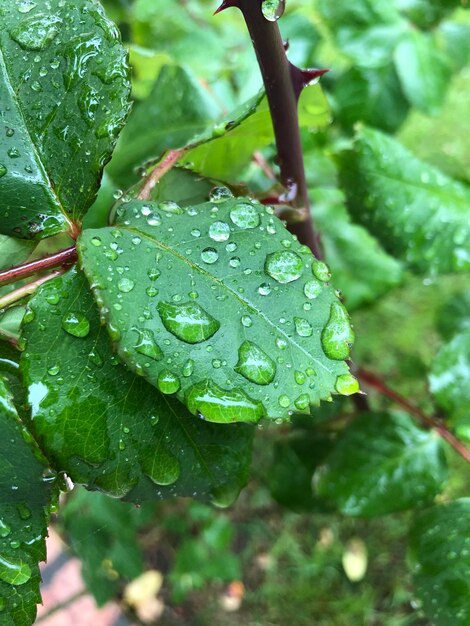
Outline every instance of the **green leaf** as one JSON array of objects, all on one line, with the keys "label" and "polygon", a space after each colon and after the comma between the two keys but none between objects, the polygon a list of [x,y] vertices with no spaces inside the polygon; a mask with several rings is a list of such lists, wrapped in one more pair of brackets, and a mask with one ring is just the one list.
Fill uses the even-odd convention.
[{"label": "green leaf", "polygon": [[415,30],[410,30],[405,38],[400,41],[394,52],[394,60],[396,69],[399,76],[403,91],[410,103],[423,112],[430,115],[436,114],[442,105],[451,74],[450,67],[446,56],[438,48],[434,39],[431,35],[421,33]]},{"label": "green leaf", "polygon": [[410,542],[410,553],[414,571],[414,589],[425,613],[435,626],[467,626],[470,622],[470,606],[468,600],[470,593],[470,499],[463,498],[454,502],[430,508],[419,513],[416,518],[411,531]]},{"label": "green leaf", "polygon": [[209,123],[218,115],[219,111],[213,100],[188,71],[180,67],[167,65],[163,67],[148,98],[134,108],[117,145],[113,158],[107,169],[110,177],[123,187],[127,187],[140,178],[132,171],[135,167],[150,159],[159,157],[166,150],[183,146],[204,130]]},{"label": "green leaf", "polygon": [[17,265],[23,262],[29,257],[35,246],[35,242],[18,239],[0,234],[0,269],[6,269],[15,265]]},{"label": "green leaf", "polygon": [[41,601],[39,586],[41,580],[38,563],[45,560],[45,541],[51,501],[55,499],[55,476],[49,472],[47,463],[34,440],[20,421],[2,377],[0,375],[0,423],[2,435],[0,443],[0,622],[6,626],[29,626],[34,622],[36,614],[36,604]]},{"label": "green leaf", "polygon": [[[26,346],[20,361],[24,379],[28,389],[33,418],[32,429],[59,469],[66,471],[73,481],[135,502],[165,498],[178,495],[192,496],[204,499],[222,497],[224,491],[236,496],[246,480],[250,457],[250,444],[253,431],[248,426],[226,427],[195,421],[178,401],[160,395],[141,378],[126,371],[111,351],[105,329],[100,326],[98,313],[84,276],[73,269],[67,274],[45,284],[30,301],[29,323],[25,325],[22,340]],[[143,340],[141,350],[153,356],[152,346]]]},{"label": "green leaf", "polygon": [[59,522],[66,534],[72,549],[80,559],[82,568],[82,575],[88,589],[93,595],[99,607],[116,597],[122,588],[123,582],[132,580],[141,574],[143,570],[142,550],[138,542],[138,530],[148,522],[154,505],[150,503],[138,508],[128,503],[119,501],[97,492],[89,492],[84,489],[75,489],[71,497],[61,509]]},{"label": "green leaf", "polygon": [[470,328],[460,334],[456,335],[450,342],[442,347],[434,359],[429,376],[430,389],[439,405],[451,419],[451,423],[459,436],[470,439],[470,388],[469,384],[470,370]]},{"label": "green leaf", "polygon": [[432,502],[442,488],[447,475],[445,457],[441,442],[435,433],[424,431],[416,426],[410,417],[401,413],[367,413],[358,417],[346,428],[323,466],[318,469],[313,478],[317,494],[334,502],[341,512],[346,515],[371,517],[403,510]]},{"label": "green leaf", "polygon": [[[310,405],[329,398],[338,378],[348,371],[345,362],[354,337],[346,311],[328,284],[330,274],[325,264],[315,260],[310,251],[300,245],[273,214],[272,209],[245,198],[229,198],[218,191],[211,202],[184,210],[176,206],[135,201],[120,206],[117,225],[106,229],[83,231],[78,244],[81,261],[119,354],[127,365],[144,376],[164,393],[176,393],[194,414],[202,413],[207,420],[216,422],[257,421],[262,417],[287,419],[293,410],[308,411]],[[152,355],[145,353],[144,345],[152,348]]]},{"label": "green leaf", "polygon": [[397,0],[396,4],[399,10],[405,14],[414,24],[423,29],[429,29],[436,26],[443,18],[461,5],[460,0]]},{"label": "green leaf", "polygon": [[419,273],[438,273],[467,271],[470,267],[470,223],[468,217],[470,194],[468,188],[444,175],[437,169],[419,160],[393,139],[371,129],[362,128],[358,132],[352,149],[343,151],[339,156],[340,176],[341,183],[346,193],[348,206],[354,218],[369,229],[379,240],[387,251],[405,261],[410,268]]},{"label": "green leaf", "polygon": [[455,293],[448,301],[446,301],[438,312],[437,321],[437,327],[444,339],[449,340],[455,335],[462,332],[470,331],[470,289]]},{"label": "green leaf", "polygon": [[99,4],[91,0],[78,0],[72,3],[55,0],[25,3],[20,0],[11,0],[2,7],[2,28],[0,34],[0,84],[3,118],[6,132],[2,131],[0,141],[0,232],[28,239],[49,236],[70,228],[70,220],[79,219],[94,200],[103,166],[108,160],[128,110],[129,80],[125,53],[120,43],[116,27],[106,18]]}]

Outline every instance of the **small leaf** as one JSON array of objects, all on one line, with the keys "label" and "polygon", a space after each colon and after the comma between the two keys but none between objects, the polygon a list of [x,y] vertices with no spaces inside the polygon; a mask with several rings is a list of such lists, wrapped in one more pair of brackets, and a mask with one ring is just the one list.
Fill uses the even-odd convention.
[{"label": "small leaf", "polygon": [[441,489],[446,478],[446,466],[443,448],[436,434],[423,431],[414,424],[410,417],[404,414],[369,413],[361,415],[348,426],[323,465],[317,470],[314,479],[317,494],[334,502],[340,511],[346,515],[370,517],[403,510],[431,502]]},{"label": "small leaf", "polygon": [[28,11],[21,10],[23,2],[12,0],[2,8],[2,28],[0,34],[0,82],[2,93],[3,123],[5,127],[0,137],[0,233],[27,238],[41,238],[71,228],[70,222],[81,217],[94,200],[98,187],[102,169],[108,160],[128,110],[129,83],[126,56],[116,28],[105,16],[99,4],[91,0],[37,2],[28,4]]},{"label": "small leaf", "polygon": [[454,502],[430,508],[418,513],[411,531],[410,542],[410,555],[413,563],[415,592],[422,605],[423,610],[436,626],[467,626],[470,621],[470,606],[468,600],[470,593],[470,499],[464,498]]},{"label": "small leaf", "polygon": [[[29,304],[31,311],[23,331],[25,346],[21,361],[24,380],[28,387],[33,418],[32,425],[44,448],[62,471],[66,471],[73,481],[112,495],[134,501],[162,499],[178,495],[192,496],[200,499],[219,498],[224,490],[235,498],[246,480],[251,451],[252,428],[244,425],[228,428],[194,420],[180,402],[161,395],[142,378],[127,371],[111,351],[105,329],[100,326],[98,313],[84,276],[74,269],[67,274],[45,284],[35,295]],[[148,363],[161,357],[158,351],[151,351],[154,346],[151,331],[133,332],[139,342],[135,351]],[[78,320],[76,324],[69,325],[72,319]]]},{"label": "small leaf", "polygon": [[339,157],[341,183],[346,192],[348,205],[354,218],[369,229],[379,240],[386,250],[404,260],[415,272],[428,273],[462,272],[470,269],[470,222],[468,218],[470,195],[468,188],[444,175],[439,170],[417,159],[395,140],[377,131],[363,127],[358,132],[352,149],[343,151]]},{"label": "small leaf", "polygon": [[[78,244],[81,260],[112,338],[122,359],[156,387],[161,373],[169,371],[179,380],[173,391],[195,413],[201,413],[211,421],[257,421],[263,416],[286,419],[296,409],[308,412],[310,404],[316,405],[334,391],[337,377],[347,372],[347,365],[341,360],[348,357],[353,334],[347,313],[327,282],[330,276],[327,266],[314,258],[307,248],[301,246],[272,213],[272,209],[246,199],[213,196],[214,200],[179,213],[165,211],[165,206],[135,200],[120,207],[117,225],[105,229],[84,231]],[[140,350],[143,331],[164,356],[151,358]]]},{"label": "small leaf", "polygon": [[470,374],[470,329],[457,335],[447,344],[440,349],[433,362],[429,376],[430,389],[434,396],[438,405],[442,408],[451,419],[451,423],[459,436],[470,439],[470,388],[469,384]]},{"label": "small leaf", "polygon": [[56,496],[55,477],[48,469],[48,465],[32,437],[20,421],[2,377],[0,375],[0,423],[2,435],[0,444],[0,621],[11,626],[29,626],[34,622],[36,614],[36,606],[41,600],[39,589],[41,580],[38,563],[45,560],[45,540],[51,502]]}]

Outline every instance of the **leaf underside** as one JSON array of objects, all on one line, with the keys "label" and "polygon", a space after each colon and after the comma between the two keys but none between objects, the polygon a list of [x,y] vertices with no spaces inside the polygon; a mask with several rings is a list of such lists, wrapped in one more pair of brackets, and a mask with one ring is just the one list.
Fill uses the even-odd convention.
[{"label": "leaf underside", "polygon": [[207,203],[186,209],[137,201],[121,205],[115,227],[84,231],[78,242],[80,258],[113,341],[124,362],[165,393],[174,393],[194,412],[216,422],[257,421],[262,417],[287,419],[293,411],[309,412],[309,407],[331,397],[339,376],[348,375],[345,361],[354,337],[346,311],[329,283],[329,270],[290,234],[269,208],[241,197]]},{"label": "leaf underside", "polygon": [[104,166],[109,159],[117,137],[128,111],[129,82],[126,55],[116,28],[105,16],[99,4],[91,0],[64,2],[60,0],[42,0],[27,4],[19,0],[11,0],[2,6],[0,38],[0,116],[5,127],[0,136],[0,233],[26,238],[38,238],[55,234],[70,227],[70,221],[79,219],[94,200]]}]

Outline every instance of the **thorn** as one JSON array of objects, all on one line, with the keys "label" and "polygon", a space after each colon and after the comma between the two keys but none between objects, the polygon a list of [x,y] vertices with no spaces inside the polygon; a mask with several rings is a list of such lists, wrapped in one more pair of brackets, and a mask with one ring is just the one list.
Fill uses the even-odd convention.
[{"label": "thorn", "polygon": [[222,4],[214,11],[213,15],[215,15],[219,13],[228,8],[235,7],[240,8],[238,4],[238,0],[223,0]]},{"label": "thorn", "polygon": [[287,52],[289,50],[290,44],[289,40],[285,40],[284,42],[283,40],[283,46],[285,51]]},{"label": "thorn", "polygon": [[315,80],[319,78],[331,70],[327,69],[324,69],[310,68],[312,69],[301,70],[304,81],[304,86],[308,85]]},{"label": "thorn", "polygon": [[298,100],[303,89],[329,71],[329,69],[322,69],[312,68],[303,70],[299,68],[291,63],[289,65],[292,83],[297,100]]}]

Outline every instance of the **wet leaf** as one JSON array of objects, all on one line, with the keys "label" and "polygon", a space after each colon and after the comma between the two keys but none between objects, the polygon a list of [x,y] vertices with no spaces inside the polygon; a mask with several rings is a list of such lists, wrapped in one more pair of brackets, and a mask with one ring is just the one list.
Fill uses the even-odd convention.
[{"label": "wet leaf", "polygon": [[17,413],[3,379],[0,374],[0,420],[2,436],[0,442],[0,622],[6,626],[29,626],[34,622],[36,614],[36,606],[41,600],[39,585],[41,580],[38,563],[45,560],[45,541],[51,501],[56,498],[55,475],[49,472],[47,463],[34,440],[20,421]]},{"label": "wet leaf", "polygon": [[343,151],[339,158],[341,182],[346,192],[348,206],[356,220],[368,228],[378,239],[386,250],[402,259],[416,272],[429,274],[467,271],[470,267],[470,223],[468,216],[470,193],[467,187],[443,174],[437,169],[419,160],[393,139],[375,130],[364,128],[359,130],[352,149]]},{"label": "wet leaf", "polygon": [[122,359],[165,393],[174,393],[194,412],[214,422],[257,421],[263,416],[286,419],[294,411],[308,412],[310,404],[316,405],[335,391],[336,378],[348,371],[345,362],[354,338],[347,312],[328,283],[330,275],[327,265],[316,260],[308,249],[300,245],[273,214],[270,208],[244,198],[227,198],[228,190],[219,188],[213,193],[211,202],[182,210],[168,205],[136,201],[121,205],[117,225],[105,229],[84,231],[78,243],[81,259],[111,336]]},{"label": "wet leaf", "polygon": [[[179,402],[159,394],[141,377],[128,372],[111,351],[105,329],[100,326],[97,309],[84,276],[73,270],[67,274],[45,284],[30,302],[29,322],[24,327],[25,350],[20,358],[24,381],[28,387],[33,419],[32,426],[42,445],[59,468],[66,471],[73,481],[135,502],[184,495],[202,499],[219,498],[222,491],[230,492],[235,498],[246,479],[250,457],[251,427],[240,425],[234,429],[195,421]],[[146,333],[141,333],[140,353],[148,360],[156,356]]]},{"label": "wet leaf", "polygon": [[79,219],[94,200],[102,169],[108,160],[128,110],[129,83],[126,56],[116,28],[105,16],[99,4],[90,0],[79,0],[73,3],[56,0],[26,3],[21,0],[13,0],[3,6],[0,39],[0,87],[2,95],[2,129],[0,140],[0,231],[4,234],[27,238],[38,238],[51,235],[70,228],[70,221]]},{"label": "wet leaf", "polygon": [[435,433],[424,431],[416,426],[410,417],[404,414],[368,413],[356,418],[346,429],[322,467],[318,469],[314,477],[315,490],[318,495],[334,502],[340,511],[346,515],[371,517],[403,510],[432,502],[443,486],[447,475],[445,458],[442,444]]},{"label": "wet leaf", "polygon": [[467,626],[470,620],[470,606],[468,600],[470,592],[470,499],[465,498],[447,504],[433,507],[418,513],[411,531],[410,542],[410,556],[413,564],[415,593],[422,604],[422,609],[436,626]]}]

